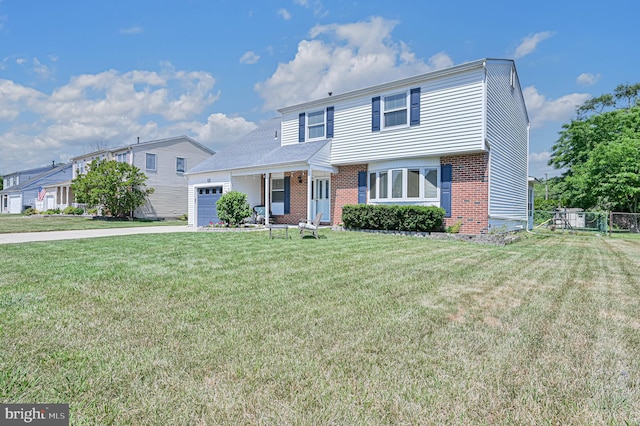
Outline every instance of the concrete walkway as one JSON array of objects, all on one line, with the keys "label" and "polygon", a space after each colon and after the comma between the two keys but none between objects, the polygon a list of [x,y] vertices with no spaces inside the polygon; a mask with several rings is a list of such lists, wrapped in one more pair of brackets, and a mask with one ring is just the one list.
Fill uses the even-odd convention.
[{"label": "concrete walkway", "polygon": [[0,244],[6,244],[32,242],[91,238],[102,237],[141,234],[170,233],[183,232],[195,232],[196,228],[190,228],[185,225],[183,226],[152,226],[142,227],[120,228],[81,230],[40,232],[0,234]]}]

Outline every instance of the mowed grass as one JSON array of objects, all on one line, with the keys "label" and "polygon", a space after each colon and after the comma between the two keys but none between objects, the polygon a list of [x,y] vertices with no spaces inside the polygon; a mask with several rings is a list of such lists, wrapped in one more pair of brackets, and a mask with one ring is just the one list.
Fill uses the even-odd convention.
[{"label": "mowed grass", "polygon": [[268,239],[267,233],[181,233],[0,246],[0,397],[3,402],[70,403],[73,425],[346,424],[366,425],[413,424],[638,424],[640,418],[640,240],[562,235],[532,237],[505,247],[483,246],[455,242],[325,230],[319,239]]},{"label": "mowed grass", "polygon": [[12,233],[35,232],[73,230],[114,228],[149,226],[178,225],[186,225],[186,222],[180,221],[142,221],[138,220],[128,221],[115,221],[95,220],[90,217],[80,216],[59,216],[55,215],[47,216],[0,215],[0,233]]}]

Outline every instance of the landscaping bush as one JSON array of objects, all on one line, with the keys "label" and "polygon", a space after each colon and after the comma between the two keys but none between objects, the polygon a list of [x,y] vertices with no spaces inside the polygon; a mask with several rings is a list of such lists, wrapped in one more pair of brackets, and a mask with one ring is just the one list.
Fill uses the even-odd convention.
[{"label": "landscaping bush", "polygon": [[76,214],[75,213],[75,208],[71,206],[67,206],[63,211],[63,214],[70,215]]},{"label": "landscaping bush", "polygon": [[84,209],[80,207],[78,207],[74,209],[74,214],[77,215],[82,215],[84,213]]},{"label": "landscaping bush", "polygon": [[38,211],[34,208],[31,207],[24,210],[23,214],[29,216],[29,215],[33,215],[38,214]]},{"label": "landscaping bush", "polygon": [[346,228],[381,230],[413,231],[418,232],[429,232],[442,230],[445,212],[444,209],[433,206],[410,206],[388,205],[373,205],[360,204],[356,205],[344,205],[342,211],[342,220]]},{"label": "landscaping bush", "polygon": [[236,191],[230,191],[221,196],[221,198],[216,202],[218,217],[228,225],[238,225],[246,218],[250,216],[252,212],[247,200],[246,194]]}]

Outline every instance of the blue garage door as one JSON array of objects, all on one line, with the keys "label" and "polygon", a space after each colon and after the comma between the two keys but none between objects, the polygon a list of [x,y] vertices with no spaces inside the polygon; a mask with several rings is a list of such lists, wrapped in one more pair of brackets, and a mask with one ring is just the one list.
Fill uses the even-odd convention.
[{"label": "blue garage door", "polygon": [[211,223],[217,223],[219,220],[217,213],[216,203],[222,195],[222,187],[210,187],[208,188],[198,188],[197,201],[197,208],[198,226],[207,226]]}]

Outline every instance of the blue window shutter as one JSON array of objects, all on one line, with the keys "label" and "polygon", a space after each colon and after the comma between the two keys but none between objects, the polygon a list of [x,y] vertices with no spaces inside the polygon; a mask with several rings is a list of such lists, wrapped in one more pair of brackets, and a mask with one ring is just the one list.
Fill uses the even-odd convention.
[{"label": "blue window shutter", "polygon": [[328,107],[326,111],[327,130],[326,135],[327,138],[333,138],[334,134],[334,107]]},{"label": "blue window shutter", "polygon": [[299,142],[304,142],[305,140],[305,113],[300,113],[299,116]]},{"label": "blue window shutter", "polygon": [[358,174],[358,204],[366,204],[367,176],[367,172],[365,171],[359,171]]},{"label": "blue window shutter", "polygon": [[376,97],[372,98],[372,130],[373,132],[380,131],[380,97]]},{"label": "blue window shutter", "polygon": [[452,192],[452,165],[446,164],[441,166],[441,185],[440,192],[441,206],[445,211],[445,217],[450,218],[451,216]]},{"label": "blue window shutter", "polygon": [[411,89],[410,94],[410,126],[420,125],[420,87]]},{"label": "blue window shutter", "polygon": [[290,177],[285,175],[284,180],[284,214],[290,214]]}]

